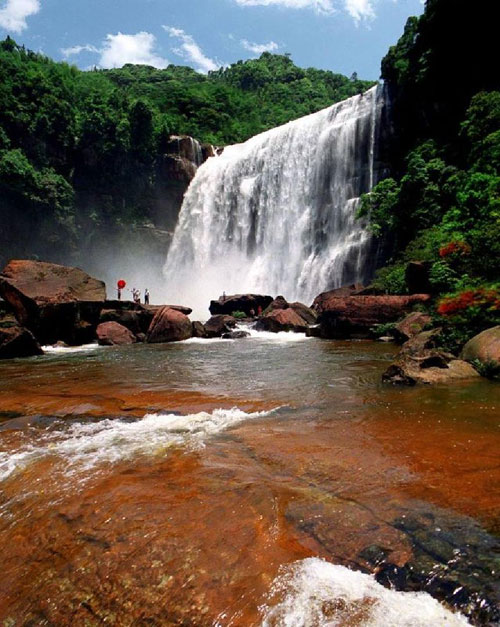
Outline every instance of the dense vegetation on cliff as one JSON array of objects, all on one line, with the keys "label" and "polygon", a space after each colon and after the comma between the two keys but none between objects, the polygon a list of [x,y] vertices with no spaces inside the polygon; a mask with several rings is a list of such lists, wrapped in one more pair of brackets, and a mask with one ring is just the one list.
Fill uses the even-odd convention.
[{"label": "dense vegetation on cliff", "polygon": [[161,159],[171,134],[189,134],[202,141],[218,144],[236,143],[267,129],[322,108],[366,89],[370,83],[324,71],[296,67],[288,56],[265,53],[259,59],[241,62],[204,76],[187,67],[170,66],[163,70],[145,66],[127,65],[120,69],[83,72],[65,63],[58,63],[25,49],[8,38],[0,44],[0,207],[3,224],[0,245],[2,261],[9,255],[28,256],[37,253],[50,260],[70,261],[73,251],[85,248],[85,243],[96,233],[105,234],[122,225],[150,222],[164,228],[170,228],[157,217],[167,213],[158,199],[165,194],[161,186]]},{"label": "dense vegetation on cliff", "polygon": [[363,201],[360,214],[370,214],[372,231],[393,243],[391,263],[380,272],[376,283],[385,290],[396,293],[405,292],[405,267],[408,260],[420,260],[428,266],[431,288],[437,294],[449,294],[437,308],[440,313],[454,319],[458,343],[474,331],[499,321],[500,299],[497,283],[500,279],[500,75],[491,69],[490,63],[496,54],[494,47],[492,4],[483,3],[485,11],[472,10],[468,3],[452,0],[427,0],[425,11],[421,18],[409,18],[403,35],[382,61],[382,74],[391,92],[395,134],[390,156],[392,177],[381,181]]}]

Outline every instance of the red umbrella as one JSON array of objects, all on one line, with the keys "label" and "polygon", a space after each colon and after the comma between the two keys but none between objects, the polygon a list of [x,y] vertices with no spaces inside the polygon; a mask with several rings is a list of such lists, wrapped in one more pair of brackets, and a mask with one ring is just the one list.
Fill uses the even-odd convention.
[{"label": "red umbrella", "polygon": [[126,285],[126,284],[125,280],[121,279],[119,281],[118,279],[117,285],[118,289],[124,289]]}]

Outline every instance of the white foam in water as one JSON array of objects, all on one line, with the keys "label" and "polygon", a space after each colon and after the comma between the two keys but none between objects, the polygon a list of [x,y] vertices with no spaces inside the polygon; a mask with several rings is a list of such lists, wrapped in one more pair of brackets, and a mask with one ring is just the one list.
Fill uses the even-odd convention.
[{"label": "white foam in water", "polygon": [[281,600],[276,606],[265,605],[261,609],[263,616],[262,627],[336,627],[351,625],[361,625],[365,627],[433,627],[437,626],[458,627],[470,624],[463,615],[449,611],[436,600],[424,592],[399,592],[385,588],[375,581],[374,577],[339,565],[334,565],[318,558],[309,558],[294,563],[286,568],[273,583],[269,596],[278,595]]},{"label": "white foam in water", "polygon": [[237,408],[230,409],[217,409],[210,413],[204,412],[186,415],[162,414],[147,414],[140,420],[131,422],[118,419],[108,419],[91,423],[74,423],[66,429],[46,431],[37,436],[37,445],[28,444],[16,452],[0,451],[0,480],[4,480],[14,473],[41,457],[54,456],[64,458],[74,470],[81,468],[88,469],[102,463],[110,463],[140,455],[148,455],[158,453],[172,446],[186,446],[196,448],[204,445],[206,439],[243,421],[268,416],[274,411],[247,413]]},{"label": "white foam in water", "polygon": [[91,343],[78,346],[66,346],[50,345],[42,346],[43,353],[52,354],[68,354],[84,352],[92,351],[96,349],[101,348],[97,343]]},{"label": "white foam in water", "polygon": [[259,331],[245,327],[241,327],[239,330],[244,330],[250,333],[250,338],[246,339],[257,339],[267,341],[271,341],[276,343],[299,342],[312,339],[313,338],[307,337],[304,333],[288,332],[282,332],[274,333],[276,332]]}]

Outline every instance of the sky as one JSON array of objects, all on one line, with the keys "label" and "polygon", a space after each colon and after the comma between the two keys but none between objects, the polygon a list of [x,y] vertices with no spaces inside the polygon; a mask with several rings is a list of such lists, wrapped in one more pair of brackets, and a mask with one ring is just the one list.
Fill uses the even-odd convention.
[{"label": "sky", "polygon": [[380,72],[380,61],[390,45],[395,44],[409,15],[420,15],[423,9],[422,0],[0,0],[0,38],[10,35],[20,44],[57,60],[65,60],[83,69],[94,67],[120,67],[126,63],[141,63],[163,68],[169,64],[188,65],[203,73],[237,61],[257,57],[266,50],[276,53],[290,53],[296,65],[330,70],[350,76],[354,71],[362,79],[378,79]]}]

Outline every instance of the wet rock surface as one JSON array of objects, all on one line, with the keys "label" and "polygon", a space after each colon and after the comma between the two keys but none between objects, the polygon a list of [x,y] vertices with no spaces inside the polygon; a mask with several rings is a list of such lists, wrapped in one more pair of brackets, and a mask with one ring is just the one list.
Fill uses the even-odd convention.
[{"label": "wet rock surface", "polygon": [[99,324],[97,328],[96,333],[99,345],[108,346],[117,346],[133,344],[137,341],[137,337],[126,327],[116,322],[104,322]]},{"label": "wet rock surface", "polygon": [[278,332],[284,331],[305,332],[307,325],[306,321],[297,313],[292,308],[288,307],[289,308],[271,310],[260,318],[256,324],[256,328],[263,331]]},{"label": "wet rock surface", "polygon": [[157,311],[152,321],[148,332],[146,341],[149,343],[156,343],[180,341],[190,338],[192,335],[192,324],[187,315],[178,310],[168,306],[164,306]]},{"label": "wet rock surface", "polygon": [[419,312],[413,312],[396,324],[391,332],[396,341],[402,344],[422,331],[423,331],[424,327],[431,323],[431,317],[427,314]]},{"label": "wet rock surface", "polygon": [[210,338],[221,337],[223,333],[229,332],[235,327],[237,323],[236,319],[229,315],[218,314],[212,316],[204,325],[206,337]]}]

